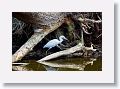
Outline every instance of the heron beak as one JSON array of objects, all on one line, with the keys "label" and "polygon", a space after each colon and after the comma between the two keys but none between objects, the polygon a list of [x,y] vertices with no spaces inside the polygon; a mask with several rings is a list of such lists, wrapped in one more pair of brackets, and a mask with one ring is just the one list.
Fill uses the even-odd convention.
[{"label": "heron beak", "polygon": [[68,39],[66,38],[64,39],[68,41]]}]

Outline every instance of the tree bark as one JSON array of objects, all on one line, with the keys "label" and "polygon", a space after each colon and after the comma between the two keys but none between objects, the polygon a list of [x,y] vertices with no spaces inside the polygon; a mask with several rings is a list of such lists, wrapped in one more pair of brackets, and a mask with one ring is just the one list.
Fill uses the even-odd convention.
[{"label": "tree bark", "polygon": [[44,29],[49,28],[55,24],[53,23],[58,23],[62,21],[63,19],[64,21],[64,17],[67,15],[65,13],[61,12],[13,12],[12,15],[13,16],[19,19],[20,20],[24,21],[26,23],[31,24],[34,29]]}]

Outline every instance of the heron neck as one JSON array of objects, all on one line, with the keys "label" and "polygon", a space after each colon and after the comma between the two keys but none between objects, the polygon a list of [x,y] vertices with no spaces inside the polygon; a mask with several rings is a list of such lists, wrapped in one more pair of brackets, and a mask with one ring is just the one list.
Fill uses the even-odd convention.
[{"label": "heron neck", "polygon": [[62,42],[64,40],[61,38],[59,38],[59,41]]}]

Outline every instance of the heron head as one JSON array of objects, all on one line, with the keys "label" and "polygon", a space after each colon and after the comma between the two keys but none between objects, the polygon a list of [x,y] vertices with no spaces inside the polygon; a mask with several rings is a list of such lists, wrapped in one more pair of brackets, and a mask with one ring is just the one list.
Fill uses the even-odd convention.
[{"label": "heron head", "polygon": [[59,37],[59,39],[68,40],[65,36],[64,37],[63,35]]}]

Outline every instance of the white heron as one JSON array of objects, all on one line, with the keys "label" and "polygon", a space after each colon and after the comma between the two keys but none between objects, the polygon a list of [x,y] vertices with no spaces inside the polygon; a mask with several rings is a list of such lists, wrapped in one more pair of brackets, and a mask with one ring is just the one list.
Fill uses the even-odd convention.
[{"label": "white heron", "polygon": [[58,45],[59,43],[60,45],[63,41],[64,40],[69,40],[64,36],[63,35],[59,37],[59,40],[57,39],[50,40],[46,45],[45,44],[43,48],[47,48],[49,49],[45,52],[47,53],[47,51],[56,46],[61,49]]}]

